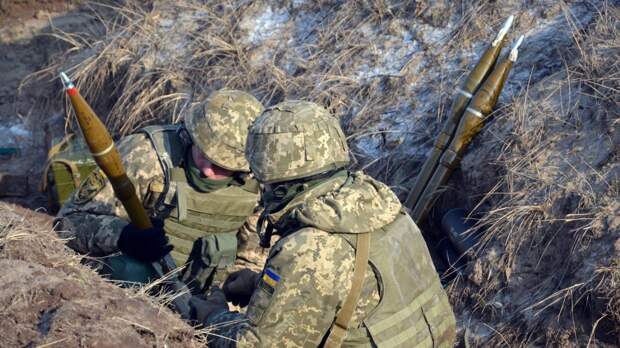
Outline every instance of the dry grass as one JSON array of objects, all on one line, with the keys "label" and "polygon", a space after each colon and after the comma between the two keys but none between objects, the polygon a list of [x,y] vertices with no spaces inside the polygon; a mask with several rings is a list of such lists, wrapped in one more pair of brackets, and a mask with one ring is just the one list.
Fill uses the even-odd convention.
[{"label": "dry grass", "polygon": [[122,289],[110,284],[100,277],[90,268],[82,264],[83,257],[71,252],[51,229],[51,217],[0,202],[0,261],[4,269],[1,276],[3,284],[0,296],[0,346],[76,346],[81,345],[92,346],[104,341],[112,345],[144,347],[197,347],[204,343],[206,333],[202,331],[197,332],[160,304],[166,298],[148,296],[140,289]]},{"label": "dry grass", "polygon": [[[373,39],[378,35],[398,37],[404,33],[415,31],[409,22],[421,16],[431,22],[442,15],[449,15],[449,7],[436,9],[422,2],[407,5],[382,2],[335,1],[310,2],[295,6],[282,2],[283,7],[289,6],[289,21],[283,24],[286,29],[260,42],[247,41],[248,31],[252,30],[252,17],[260,17],[261,10],[269,6],[262,2],[232,4],[208,1],[183,1],[172,4],[156,3],[155,8],[143,7],[140,2],[128,1],[116,8],[117,17],[105,21],[108,35],[101,39],[77,38],[71,35],[57,34],[73,47],[68,51],[69,65],[63,59],[63,66],[69,67],[85,97],[107,116],[108,125],[120,134],[127,134],[144,125],[156,121],[176,122],[188,99],[203,97],[214,90],[224,87],[250,90],[268,105],[290,98],[313,100],[327,107],[342,118],[349,134],[368,130],[382,115],[414,103],[415,94],[401,86],[425,82],[419,77],[427,75],[427,70],[441,70],[441,64],[457,41],[450,41],[451,36],[460,37],[461,30],[445,31],[446,40],[452,44],[437,46],[423,36],[413,38],[423,46],[424,54],[406,58],[390,72],[363,72],[362,67],[370,62],[370,68],[382,59],[382,51],[392,47],[379,45]],[[487,21],[484,30],[478,30],[478,36],[489,36],[493,29]],[[477,5],[463,8],[469,15],[478,9]],[[299,20],[304,15],[308,23],[301,27]],[[492,23],[500,23],[503,18],[497,18]],[[48,71],[55,71],[59,67],[55,66]]]},{"label": "dry grass", "polygon": [[[455,175],[460,188],[445,187],[446,200],[474,208],[481,218],[477,226],[485,231],[476,259],[469,267],[465,277],[459,277],[449,286],[453,301],[464,321],[490,332],[477,344],[518,346],[566,344],[604,344],[620,338],[618,271],[618,222],[611,217],[618,216],[618,106],[619,102],[618,7],[613,2],[595,1],[588,4],[551,1],[463,2],[458,4],[384,1],[249,2],[183,1],[172,3],[127,1],[114,9],[118,16],[104,20],[108,35],[98,39],[57,34],[73,47],[50,72],[67,67],[88,100],[95,105],[118,136],[155,122],[178,122],[187,103],[222,87],[250,90],[267,105],[291,98],[319,101],[341,118],[358,166],[390,185],[404,198],[444,117],[454,86],[476,60],[476,54],[508,15],[516,14],[515,32],[527,34],[522,56],[515,67],[493,119],[463,161],[463,172]],[[278,23],[262,23],[265,31],[257,29],[266,12]]]},{"label": "dry grass", "polygon": [[[614,345],[620,342],[618,299],[620,270],[618,266],[620,231],[618,224],[620,183],[618,177],[618,139],[613,137],[619,126],[620,65],[617,59],[620,48],[620,13],[617,7],[606,4],[600,8],[596,20],[586,29],[571,27],[575,43],[573,52],[575,59],[566,63],[563,70],[534,86],[525,89],[497,119],[498,124],[488,131],[507,132],[498,127],[508,127],[509,132],[503,140],[494,167],[503,174],[477,205],[482,217],[478,223],[484,234],[473,269],[474,290],[467,292],[469,309],[479,313],[482,321],[493,322],[497,332],[487,344],[503,344],[508,341],[512,346],[528,346],[534,344]],[[574,25],[570,12],[564,7],[567,22]],[[492,305],[499,301],[503,305],[500,312]]]}]

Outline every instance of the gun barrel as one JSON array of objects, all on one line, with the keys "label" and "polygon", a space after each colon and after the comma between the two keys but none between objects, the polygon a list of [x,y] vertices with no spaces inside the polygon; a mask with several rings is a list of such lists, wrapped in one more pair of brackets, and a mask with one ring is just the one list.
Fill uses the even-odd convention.
[{"label": "gun barrel", "polygon": [[465,109],[473,95],[484,80],[489,74],[495,65],[498,57],[505,42],[505,38],[508,31],[513,22],[514,16],[510,16],[504,24],[493,41],[484,52],[477,64],[467,77],[460,88],[456,88],[457,94],[454,98],[451,106],[448,118],[436,140],[433,147],[405,201],[405,206],[410,207],[414,207],[420,199],[423,191],[437,167],[442,154],[454,136],[457,127]]}]

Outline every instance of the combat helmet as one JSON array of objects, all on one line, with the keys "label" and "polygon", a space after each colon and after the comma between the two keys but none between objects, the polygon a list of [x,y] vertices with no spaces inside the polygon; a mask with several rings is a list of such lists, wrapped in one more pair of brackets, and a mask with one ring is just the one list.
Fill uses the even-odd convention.
[{"label": "combat helmet", "polygon": [[300,101],[286,101],[267,109],[251,126],[248,136],[246,148],[246,157],[255,176],[262,183],[275,183],[308,177],[346,166],[350,161],[346,139],[337,119],[322,107],[312,102]]},{"label": "combat helmet", "polygon": [[222,89],[213,93],[204,101],[197,103],[190,108],[184,117],[185,126],[192,140],[211,162],[223,168],[234,171],[249,172],[249,167],[244,155],[244,151],[249,125],[263,112],[263,105],[251,94],[237,90]]}]

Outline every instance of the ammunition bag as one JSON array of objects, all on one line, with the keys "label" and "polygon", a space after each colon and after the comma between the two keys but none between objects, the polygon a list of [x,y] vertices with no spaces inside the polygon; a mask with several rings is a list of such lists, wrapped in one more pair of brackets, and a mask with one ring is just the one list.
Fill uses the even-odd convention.
[{"label": "ammunition bag", "polygon": [[224,233],[209,234],[196,240],[193,244],[192,250],[187,260],[187,267],[182,276],[183,281],[188,285],[193,293],[200,293],[205,290],[205,286],[216,280],[220,282],[224,281],[223,277],[228,273],[215,271],[220,270],[224,270],[229,266],[233,264],[236,258],[237,244],[236,232],[230,232]]},{"label": "ammunition bag", "polygon": [[98,167],[81,137],[76,136],[69,134],[50,148],[48,152],[48,158],[43,172],[40,191],[48,194],[48,204],[51,211],[56,211],[70,198],[73,193],[80,185],[82,178],[86,178],[91,172]]}]

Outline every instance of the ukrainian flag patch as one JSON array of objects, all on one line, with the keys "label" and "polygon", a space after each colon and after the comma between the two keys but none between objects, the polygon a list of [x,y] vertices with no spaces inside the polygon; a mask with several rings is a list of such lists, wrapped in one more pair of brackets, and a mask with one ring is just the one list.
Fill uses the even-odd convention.
[{"label": "ukrainian flag patch", "polygon": [[263,275],[259,284],[259,287],[268,293],[272,295],[275,290],[275,289],[281,278],[280,277],[276,272],[269,268],[267,268],[263,273]]},{"label": "ukrainian flag patch", "polygon": [[274,288],[277,285],[280,280],[280,276],[272,270],[269,268],[267,268],[264,273],[263,276],[263,281]]}]

